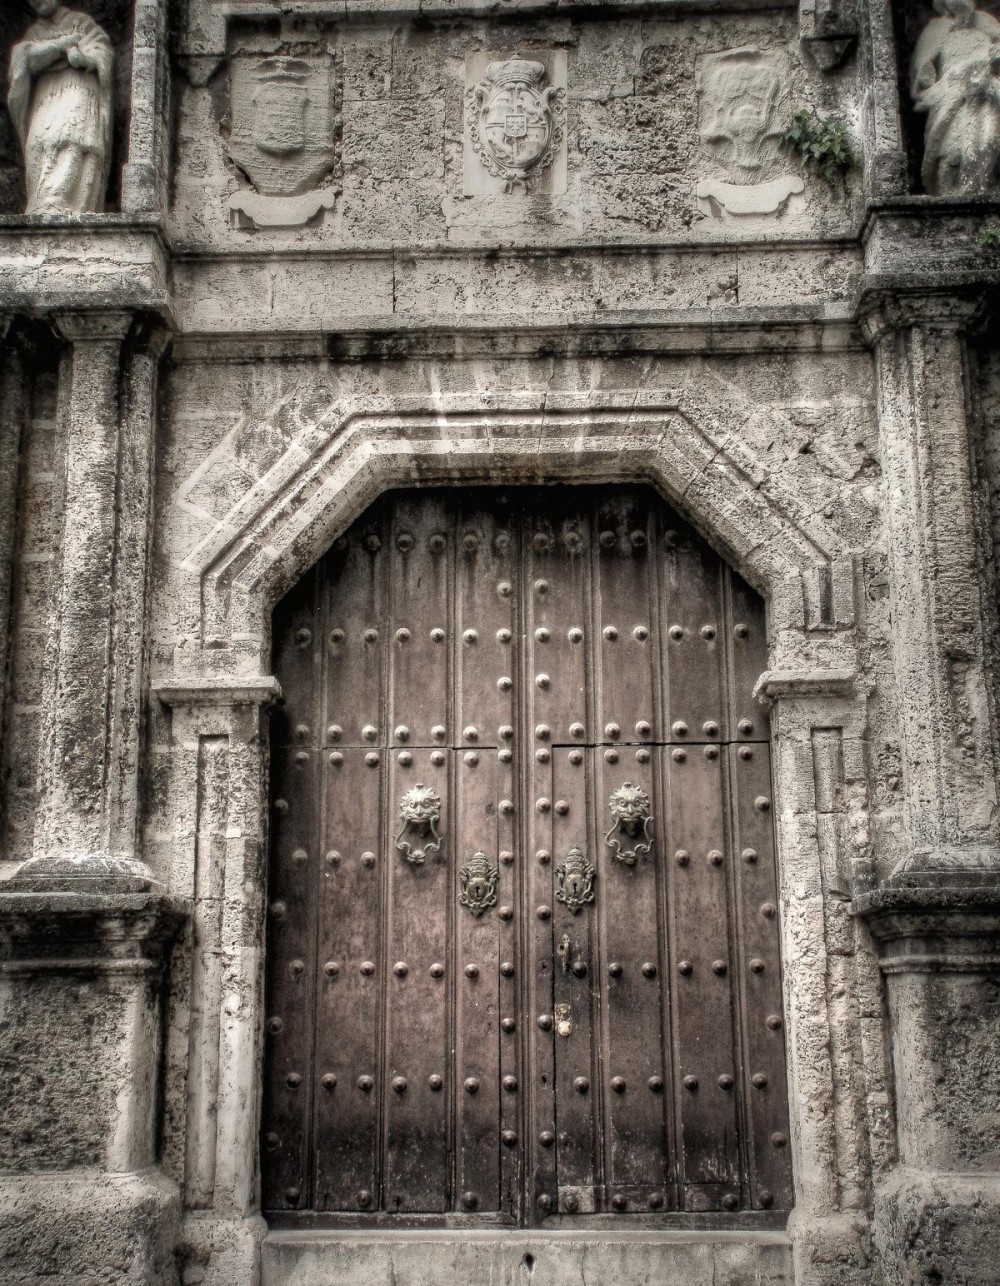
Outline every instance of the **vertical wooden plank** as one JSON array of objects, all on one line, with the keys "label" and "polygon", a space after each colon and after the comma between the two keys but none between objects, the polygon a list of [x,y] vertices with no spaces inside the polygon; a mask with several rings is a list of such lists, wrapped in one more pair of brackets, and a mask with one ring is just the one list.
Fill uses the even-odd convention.
[{"label": "vertical wooden plank", "polygon": [[740,576],[726,568],[727,612],[727,630],[732,690],[729,740],[768,740],[770,735],[770,720],[768,710],[752,698],[756,682],[768,666],[764,602]]},{"label": "vertical wooden plank", "polygon": [[450,1169],[447,1126],[449,1064],[447,977],[455,969],[454,955],[449,961],[447,923],[444,913],[453,883],[450,873],[456,822],[448,786],[447,752],[417,749],[406,753],[410,762],[399,763],[399,752],[389,765],[391,817],[398,819],[402,795],[418,785],[434,791],[440,801],[442,843],[438,852],[426,852],[423,861],[409,859],[397,849],[391,828],[386,828],[384,841],[388,874],[386,950],[383,954],[386,1001],[385,1064],[382,1095],[385,1129],[384,1202],[388,1213],[441,1213],[450,1207]]},{"label": "vertical wooden plank", "polygon": [[523,1045],[526,1051],[531,1113],[528,1138],[525,1142],[527,1182],[525,1221],[535,1225],[558,1208],[557,1178],[554,1001],[553,885],[552,812],[540,812],[533,806],[536,798],[551,797],[552,781],[551,751],[538,761],[529,750],[522,762],[523,781],[521,830],[527,847],[525,879],[524,936],[527,951],[525,1033]]},{"label": "vertical wooden plank", "polygon": [[501,971],[499,990],[501,1087],[507,1077],[515,1077],[515,1090],[501,1093],[500,1111],[501,1147],[500,1163],[501,1175],[500,1210],[507,1219],[520,1216],[522,1171],[525,1143],[523,1128],[531,1133],[527,1104],[530,1083],[520,1055],[523,1022],[531,1030],[530,1016],[524,1013],[523,987],[527,972],[523,946],[526,921],[521,888],[525,858],[513,809],[500,807],[503,802],[513,805],[515,776],[512,748],[508,744],[497,751],[497,832],[499,872],[498,907]]},{"label": "vertical wooden plank", "polygon": [[687,1210],[736,1209],[740,1200],[730,947],[729,943],[724,761],[716,745],[672,747],[664,761],[668,783],[670,844],[668,898],[673,948],[671,979],[675,997],[675,1086],[680,1132],[682,1195]]},{"label": "vertical wooden plank", "polygon": [[731,777],[735,790],[737,915],[739,919],[739,967],[744,999],[744,1088],[749,1126],[750,1192],[754,1208],[790,1209],[793,1199],[790,1147],[788,1132],[788,1101],[782,996],[776,865],[771,807],[770,751],[767,742],[730,746]]},{"label": "vertical wooden plank", "polygon": [[312,963],[316,979],[317,1002],[314,1161],[316,1175],[314,1209],[369,1212],[375,1206],[378,1190],[377,1162],[380,1143],[375,1082],[379,1066],[380,985],[378,965],[383,921],[381,890],[384,857],[380,842],[381,766],[365,761],[377,752],[357,747],[328,751],[322,772],[325,785],[318,899],[319,912],[318,951]]},{"label": "vertical wooden plank", "polygon": [[718,741],[729,735],[725,722],[724,642],[719,635],[724,632],[719,557],[684,524],[671,525],[669,512],[662,515],[663,533],[660,542],[663,553],[659,563],[660,613],[664,683],[665,741],[687,742]]}]

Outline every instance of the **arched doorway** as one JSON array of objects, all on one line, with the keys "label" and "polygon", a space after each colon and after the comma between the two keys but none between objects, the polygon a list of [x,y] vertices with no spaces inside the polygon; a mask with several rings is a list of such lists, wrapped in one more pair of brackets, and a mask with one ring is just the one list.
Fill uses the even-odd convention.
[{"label": "arched doorway", "polygon": [[538,1223],[543,1220],[785,1210],[792,1204],[767,719],[751,692],[766,663],[763,602],[650,488],[612,486],[392,492],[367,511],[274,611],[274,668],[286,700],[272,722],[272,820],[267,957],[268,1007],[262,1162],[265,1212],[322,1212],[333,1219]]}]

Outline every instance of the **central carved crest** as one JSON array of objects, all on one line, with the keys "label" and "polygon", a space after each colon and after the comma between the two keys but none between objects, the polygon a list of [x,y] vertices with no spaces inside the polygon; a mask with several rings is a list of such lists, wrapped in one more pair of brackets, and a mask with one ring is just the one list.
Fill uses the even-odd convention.
[{"label": "central carved crest", "polygon": [[[604,838],[620,861],[629,866],[635,865],[638,855],[648,853],[652,845],[653,818],[650,812],[650,800],[648,794],[640,787],[630,782],[626,782],[612,792],[608,804],[613,824]],[[639,841],[628,845],[628,840]]]},{"label": "central carved crest", "polygon": [[473,148],[490,174],[504,181],[506,191],[529,190],[529,177],[551,166],[562,137],[563,90],[544,84],[547,75],[545,66],[540,62],[515,57],[489,64],[485,79],[470,92],[472,98],[468,119]]},{"label": "central carved crest", "polygon": [[442,839],[437,830],[441,812],[441,798],[434,789],[421,783],[417,783],[403,794],[400,803],[401,828],[396,838],[396,846],[411,864],[424,864],[427,853],[435,853],[440,850]]}]

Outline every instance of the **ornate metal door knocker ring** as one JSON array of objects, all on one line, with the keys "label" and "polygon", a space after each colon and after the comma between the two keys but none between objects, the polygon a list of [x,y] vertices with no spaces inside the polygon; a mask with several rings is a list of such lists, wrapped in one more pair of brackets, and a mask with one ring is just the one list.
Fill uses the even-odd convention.
[{"label": "ornate metal door knocker ring", "polygon": [[613,851],[618,860],[628,866],[634,866],[639,855],[649,853],[652,846],[653,818],[650,812],[650,802],[648,794],[640,787],[626,781],[622,786],[612,792],[609,801],[612,825],[605,837],[606,842]]},{"label": "ornate metal door knocker ring", "polygon": [[400,803],[401,828],[395,840],[396,848],[402,852],[408,862],[414,865],[424,864],[427,854],[439,852],[443,839],[437,829],[441,813],[441,799],[434,789],[421,783],[417,783],[403,794]]},{"label": "ornate metal door knocker ring", "polygon": [[556,871],[559,886],[555,894],[556,900],[563,903],[575,916],[586,905],[595,902],[594,882],[596,878],[594,868],[586,859],[581,849],[575,845],[569,852],[565,860],[557,866]]},{"label": "ornate metal door knocker ring", "polygon": [[491,866],[483,851],[477,851],[466,865],[459,869],[460,888],[459,903],[464,906],[477,918],[497,903],[497,886],[499,875],[498,868]]}]

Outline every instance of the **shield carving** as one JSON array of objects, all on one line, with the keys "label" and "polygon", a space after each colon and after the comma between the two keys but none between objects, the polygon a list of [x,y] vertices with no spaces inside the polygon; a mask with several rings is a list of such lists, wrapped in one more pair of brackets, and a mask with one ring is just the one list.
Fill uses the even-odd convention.
[{"label": "shield carving", "polygon": [[488,65],[485,79],[472,90],[468,122],[473,148],[489,173],[504,181],[506,190],[529,190],[531,177],[551,166],[562,137],[563,90],[545,84],[546,70],[542,63],[516,57]]},{"label": "shield carving", "polygon": [[332,63],[327,55],[279,56],[255,56],[236,53],[230,62],[230,107],[231,129],[228,147],[230,158],[249,178],[259,194],[292,198],[315,188],[333,167],[336,159]]}]

